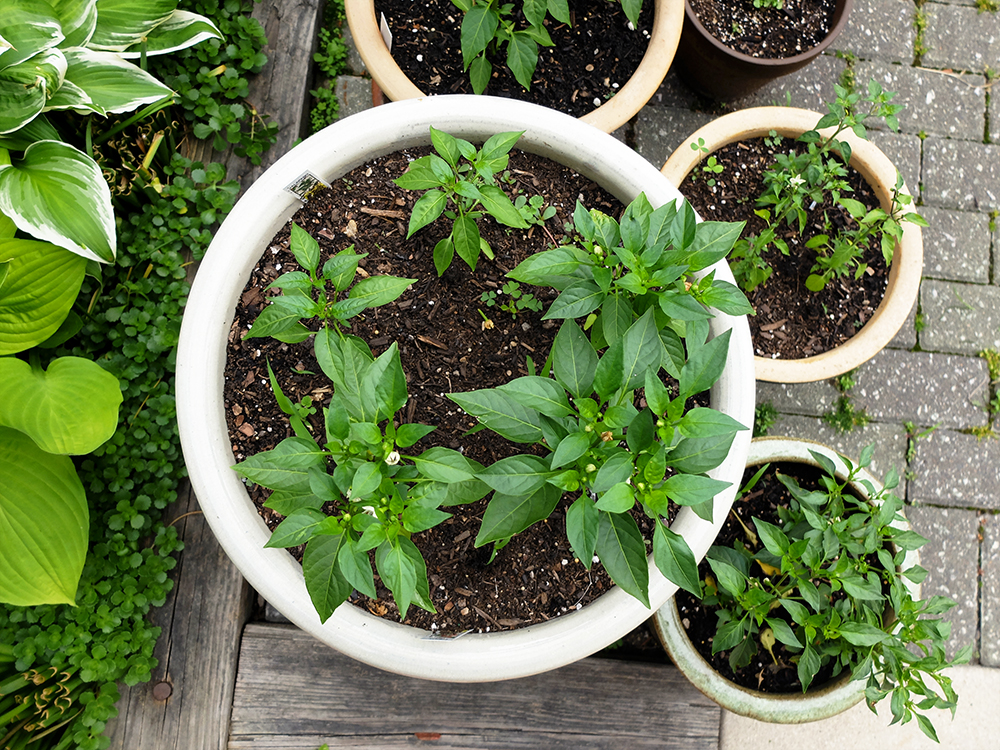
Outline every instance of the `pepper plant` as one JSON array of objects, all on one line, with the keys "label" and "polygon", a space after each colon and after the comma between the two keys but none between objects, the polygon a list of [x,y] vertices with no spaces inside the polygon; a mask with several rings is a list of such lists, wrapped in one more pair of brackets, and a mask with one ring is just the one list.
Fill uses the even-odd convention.
[{"label": "pepper plant", "polygon": [[[707,301],[737,313],[749,307],[739,291],[707,274],[697,281],[693,274],[726,255],[739,233],[740,225],[696,224],[690,206],[669,204],[654,211],[642,194],[625,211],[620,225],[609,217],[578,205],[574,217],[587,249],[568,246],[533,255],[508,275],[528,283],[547,284],[563,289],[544,317],[565,319],[556,338],[545,370],[494,388],[448,396],[485,427],[514,442],[541,445],[546,455],[521,454],[494,463],[477,476],[494,491],[475,544],[505,544],[507,539],[550,515],[564,492],[580,493],[567,512],[567,535],[575,555],[589,568],[595,552],[614,581],[648,606],[648,570],[644,540],[631,513],[636,508],[653,522],[653,560],[664,575],[686,590],[700,591],[694,557],[686,542],[666,524],[670,502],[691,507],[703,518],[712,519],[712,499],[729,485],[706,475],[724,461],[737,432],[748,428],[715,409],[689,406],[689,399],[711,387],[724,370],[730,341],[728,331],[709,340]],[[584,316],[592,327],[590,339],[572,318]],[[674,391],[665,385],[661,369],[675,382]],[[644,404],[635,393],[642,387]]]},{"label": "pepper plant", "polygon": [[[547,16],[568,25],[572,22],[567,0],[523,0],[520,4],[521,15],[527,24],[525,28],[518,28],[515,16],[515,3],[498,0],[452,0],[453,5],[464,13],[461,28],[461,43],[464,69],[469,72],[470,82],[476,95],[485,92],[492,75],[493,66],[489,58],[498,56],[506,48],[506,63],[518,82],[528,91],[537,65],[539,45],[554,46],[545,24]],[[637,28],[643,0],[619,0],[633,28]]]},{"label": "pepper plant", "polygon": [[443,214],[452,221],[452,228],[448,236],[434,245],[433,258],[439,277],[449,267],[456,252],[474,272],[481,251],[492,259],[493,254],[487,242],[481,236],[477,221],[485,212],[504,225],[515,228],[528,228],[528,223],[496,182],[495,175],[506,169],[509,159],[509,153],[524,131],[493,134],[478,151],[470,142],[430,127],[431,142],[436,152],[413,161],[406,172],[393,182],[405,189],[426,191],[415,204],[409,218],[407,239]]},{"label": "pepper plant", "polygon": [[[376,359],[361,338],[341,336],[326,327],[317,334],[316,351],[319,364],[335,385],[329,406],[324,408],[325,433],[317,442],[269,370],[273,390],[281,409],[289,414],[296,436],[285,439],[275,449],[256,454],[233,468],[249,480],[274,491],[265,505],[286,516],[274,531],[267,547],[290,547],[306,544],[302,559],[305,582],[320,619],[325,622],[355,589],[372,598],[377,598],[368,551],[375,549],[375,566],[404,618],[411,603],[433,612],[424,560],[410,537],[451,517],[442,507],[474,501],[489,491],[475,476],[483,468],[454,450],[435,446],[415,456],[400,454],[435,428],[420,424],[394,424],[395,415],[407,402],[406,383],[395,342]],[[332,503],[335,512],[328,516],[321,508]]]},{"label": "pepper plant", "polygon": [[[757,201],[757,214],[768,223],[760,234],[739,240],[734,249],[732,269],[742,289],[749,291],[766,282],[773,271],[764,254],[773,247],[786,256],[790,251],[788,242],[778,234],[783,226],[802,233],[805,229],[810,207],[829,198],[849,216],[849,226],[839,227],[826,215],[822,231],[806,241],[806,247],[815,253],[816,259],[805,284],[810,291],[821,291],[831,279],[851,274],[857,279],[867,270],[861,258],[871,242],[878,242],[886,264],[890,265],[896,244],[903,234],[902,221],[927,226],[926,221],[918,213],[903,211],[913,198],[902,192],[902,178],[898,174],[888,210],[880,207],[868,210],[862,202],[844,196],[851,190],[846,178],[852,151],[850,144],[836,137],[848,129],[860,138],[866,138],[866,122],[882,121],[893,130],[899,130],[897,116],[903,106],[890,104],[895,94],[886,91],[872,78],[865,96],[835,84],[836,100],[826,105],[829,111],[817,123],[814,129],[803,133],[797,140],[806,146],[802,153],[776,154],[774,165],[764,173],[765,192]],[[832,127],[833,132],[825,136],[817,131]]]},{"label": "pepper plant", "polygon": [[[943,669],[968,660],[973,646],[967,645],[949,662],[944,649],[952,625],[938,617],[956,604],[941,595],[917,601],[909,584],[922,582],[928,572],[917,565],[902,569],[907,551],[919,548],[928,541],[915,532],[892,524],[902,520],[903,501],[891,492],[899,484],[895,471],[890,471],[881,490],[857,475],[870,463],[875,445],[863,448],[857,467],[842,455],[848,474],[843,480],[837,478],[833,461],[821,453],[810,451],[823,472],[816,489],[804,489],[795,478],[775,471],[775,475],[788,492],[788,504],[777,508],[778,524],[756,518],[730,546],[714,546],[706,556],[713,575],[705,579],[704,605],[717,607],[718,628],[712,643],[713,654],[729,652],[728,661],[734,670],[747,666],[760,647],[769,651],[776,665],[780,659],[772,650],[779,641],[790,655],[804,693],[822,668],[832,667],[833,676],[849,670],[854,680],[866,680],[865,696],[869,707],[888,696],[894,722],[905,723],[915,718],[921,730],[936,741],[936,732],[923,711],[933,708],[955,709],[957,697]],[[861,498],[847,489],[854,482],[864,487],[869,497]],[[743,490],[751,489],[767,469],[765,465]]]}]

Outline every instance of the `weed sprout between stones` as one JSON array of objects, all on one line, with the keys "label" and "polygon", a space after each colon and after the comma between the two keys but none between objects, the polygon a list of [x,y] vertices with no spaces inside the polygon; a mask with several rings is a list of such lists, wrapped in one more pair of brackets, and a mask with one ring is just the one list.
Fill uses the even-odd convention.
[{"label": "weed sprout between stones", "polygon": [[[799,232],[804,232],[810,207],[829,198],[850,216],[853,226],[845,229],[837,228],[829,216],[825,216],[823,231],[809,240],[805,246],[815,252],[816,258],[805,285],[810,291],[820,291],[833,278],[853,274],[858,279],[868,268],[860,259],[871,241],[878,241],[886,264],[890,265],[896,244],[903,234],[902,221],[927,226],[926,221],[917,213],[903,211],[913,198],[902,192],[902,177],[898,175],[888,211],[880,208],[869,210],[860,202],[843,195],[850,190],[846,177],[852,150],[847,142],[836,137],[848,129],[861,139],[866,136],[865,122],[882,120],[893,130],[898,130],[897,114],[903,107],[889,103],[896,94],[886,91],[874,79],[869,82],[866,97],[835,84],[836,100],[827,104],[829,112],[818,121],[815,129],[803,133],[797,140],[807,146],[803,153],[776,154],[774,166],[764,173],[765,192],[757,201],[757,212],[768,224],[761,233],[738,241],[732,255],[732,268],[741,288],[749,292],[767,281],[773,271],[764,254],[773,246],[786,256],[790,252],[788,242],[777,234],[782,225]],[[833,132],[827,136],[820,135],[819,130],[833,127]]]},{"label": "weed sprout between stones", "polygon": [[[790,494],[788,505],[777,507],[778,525],[754,517],[752,529],[741,522],[745,533],[729,546],[713,546],[706,557],[713,575],[705,578],[703,604],[717,607],[718,625],[712,644],[713,654],[729,652],[728,659],[733,671],[748,665],[761,646],[779,663],[774,647],[779,642],[789,654],[804,692],[824,666],[832,667],[833,676],[849,671],[853,680],[866,680],[865,699],[874,713],[874,704],[889,696],[894,723],[916,720],[921,730],[937,742],[935,730],[923,711],[933,708],[955,709],[957,697],[943,669],[969,660],[973,645],[966,645],[951,662],[944,655],[952,624],[936,616],[955,606],[955,602],[939,595],[916,601],[910,586],[924,580],[928,571],[916,565],[902,570],[907,551],[921,547],[927,540],[915,532],[892,523],[902,521],[903,501],[891,492],[899,482],[893,469],[879,491],[858,473],[870,464],[875,445],[864,447],[857,467],[841,455],[848,472],[845,480],[838,480],[832,459],[810,450],[823,473],[818,490],[804,490],[792,476],[774,473]],[[770,466],[765,464],[740,492],[749,493]],[[869,495],[865,500],[847,491],[852,483],[860,484]]]}]

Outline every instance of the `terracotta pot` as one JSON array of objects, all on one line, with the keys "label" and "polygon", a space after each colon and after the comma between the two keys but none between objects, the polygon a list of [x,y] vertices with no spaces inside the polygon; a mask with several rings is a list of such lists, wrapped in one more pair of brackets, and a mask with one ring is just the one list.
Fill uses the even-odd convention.
[{"label": "terracotta pot", "polygon": [[[866,681],[850,681],[850,673],[843,673],[826,684],[810,688],[805,694],[800,692],[781,694],[765,693],[740,686],[723,677],[704,659],[691,642],[679,617],[675,601],[671,601],[657,611],[653,619],[654,628],[673,662],[701,692],[727,710],[740,715],[771,723],[798,724],[829,718],[850,708],[863,699]],[[843,462],[834,450],[822,444],[807,440],[777,437],[753,439],[746,466],[755,466],[770,462],[793,462],[819,466],[808,451],[813,450],[830,458],[836,465],[838,478],[843,480],[849,472]],[[907,552],[901,568],[905,569],[919,564],[919,552],[912,550]],[[859,480],[867,480],[878,493],[883,485],[866,470],[857,475]],[[866,498],[871,495],[859,481],[851,486],[858,495]],[[915,599],[919,598],[920,585],[906,581]],[[896,520],[891,525],[903,529],[909,529],[909,524]]]},{"label": "terracotta pot", "polygon": [[717,100],[730,101],[750,94],[775,78],[787,75],[805,66],[822,53],[836,38],[846,25],[854,0],[837,0],[831,30],[828,36],[816,46],[802,53],[786,58],[756,58],[730,48],[715,37],[703,26],[690,4],[686,0],[683,28],[676,56],[678,75],[692,88],[704,95]]},{"label": "terracotta pot", "polygon": [[[580,119],[608,133],[612,132],[630,120],[646,103],[658,89],[672,62],[680,39],[683,20],[683,0],[655,0],[654,22],[648,47],[638,69],[614,97]],[[346,17],[357,48],[371,76],[390,100],[397,101],[426,95],[406,76],[393,59],[382,38],[374,8],[374,0],[345,0]]]},{"label": "terracotta pot", "polygon": [[[650,163],[613,137],[555,110],[506,99],[471,96],[439,96],[393,103],[348,117],[304,141],[269,168],[246,192],[220,228],[198,272],[185,312],[177,358],[177,410],[183,449],[193,487],[207,519],[227,554],[257,591],[298,626],[346,654],[383,669],[421,678],[464,682],[509,679],[553,669],[589,655],[626,634],[650,616],[650,609],[617,587],[578,611],[532,627],[509,632],[467,635],[456,639],[431,638],[429,632],[381,619],[346,603],[321,625],[304,584],[301,566],[285,550],[263,548],[271,533],[257,513],[238,475],[230,467],[235,463],[223,409],[223,375],[228,337],[241,291],[269,241],[302,204],[285,188],[309,171],[330,182],[378,155],[429,143],[429,125],[476,142],[498,132],[525,130],[517,147],[548,157],[595,180],[622,202],[629,202],[642,190],[655,207],[681,196]],[[745,319],[718,314],[711,321],[711,336],[732,328],[727,367],[711,393],[712,406],[747,425],[752,424],[754,399],[749,328]],[[698,560],[704,556],[728,513],[749,447],[749,431],[738,433],[727,460],[710,475],[735,485],[716,497],[714,523],[702,519],[685,507],[671,527],[686,538]],[[661,606],[676,590],[649,560],[651,608]],[[719,277],[733,279],[726,264],[713,266]]]},{"label": "terracotta pot", "polygon": [[[917,299],[923,263],[922,228],[906,221],[902,241],[897,244],[891,265],[886,294],[870,320],[850,339],[839,347],[814,356],[786,360],[755,357],[756,379],[771,382],[796,383],[818,381],[848,372],[871,358],[888,344],[904,324]],[[668,159],[661,171],[675,185],[680,184],[702,158],[731,143],[752,138],[766,136],[772,129],[783,136],[794,138],[813,128],[822,115],[808,110],[783,107],[762,107],[738,111],[717,119],[692,134]],[[839,137],[850,144],[852,151],[850,166],[857,170],[873,189],[883,208],[888,209],[897,175],[896,166],[869,141],[857,137],[849,130]],[[687,146],[701,137],[709,153],[693,150]],[[915,210],[911,202],[905,212]],[[904,184],[902,191],[908,193]]]}]

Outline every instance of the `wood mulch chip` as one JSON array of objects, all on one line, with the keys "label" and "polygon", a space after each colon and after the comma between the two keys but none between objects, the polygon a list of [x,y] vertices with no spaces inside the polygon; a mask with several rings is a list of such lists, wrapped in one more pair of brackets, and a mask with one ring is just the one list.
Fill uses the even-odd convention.
[{"label": "wood mulch chip", "polygon": [[[556,321],[542,321],[539,312],[522,312],[515,317],[479,301],[484,291],[497,291],[506,280],[503,274],[562,235],[577,200],[617,217],[624,207],[587,179],[545,159],[516,151],[510,157],[508,193],[542,194],[558,213],[544,225],[515,231],[483,220],[483,234],[496,253],[494,262],[482,256],[474,275],[457,256],[442,278],[437,276],[432,259],[433,246],[448,230],[442,218],[406,241],[406,218],[419,194],[400,189],[391,180],[428,149],[414,149],[385,156],[355,169],[300,210],[292,219],[318,239],[324,260],[350,245],[369,256],[361,261],[359,274],[386,274],[418,279],[397,301],[353,318],[351,332],[369,341],[376,356],[397,341],[411,396],[400,421],[439,425],[437,429],[407,452],[417,454],[436,444],[460,450],[486,465],[529,447],[512,444],[485,430],[466,437],[475,420],[462,412],[445,394],[495,386],[528,372],[527,357],[542,366],[557,330]],[[585,605],[613,586],[599,562],[588,571],[572,554],[565,536],[564,516],[569,496],[548,520],[519,535],[488,564],[492,546],[473,547],[486,501],[451,509],[453,518],[413,538],[426,558],[436,615],[411,606],[405,623],[444,633],[507,630],[550,619]],[[225,404],[233,450],[238,460],[272,447],[291,434],[286,417],[278,409],[268,383],[265,360],[270,362],[286,394],[294,401],[310,395],[318,411],[310,420],[315,435],[322,435],[321,409],[332,389],[312,355],[312,340],[292,346],[269,339],[241,340],[272,292],[264,288],[281,273],[299,269],[288,248],[289,225],[274,237],[247,283],[231,330],[226,371]],[[377,577],[378,600],[355,596],[354,603],[377,615],[399,621],[394,602]],[[272,530],[282,518],[262,505],[270,492],[254,485],[248,492]],[[556,292],[533,288],[534,294],[548,302]]]},{"label": "wood mulch chip", "polygon": [[[820,292],[811,292],[804,286],[815,258],[811,250],[805,250],[806,241],[822,231],[824,213],[829,215],[835,227],[855,224],[847,213],[829,200],[810,209],[805,234],[784,227],[779,233],[793,250],[788,257],[773,247],[766,255],[774,270],[770,279],[747,296],[757,315],[749,317],[755,354],[760,357],[794,359],[820,354],[842,344],[856,334],[872,316],[885,295],[889,272],[877,243],[872,243],[862,256],[869,269],[858,281],[851,275],[833,280]],[[775,152],[788,152],[794,142],[785,138],[777,148],[757,138],[731,144],[713,153],[724,169],[722,173],[710,175],[717,183],[712,187],[697,166],[679,187],[702,218],[721,221],[748,221],[743,236],[758,235],[766,225],[754,212],[757,197],[764,193],[763,172],[772,165]],[[879,206],[878,198],[857,171],[849,169],[848,181],[854,190],[846,196],[862,202],[870,209]]]},{"label": "wood mulch chip", "polygon": [[[554,43],[552,47],[539,47],[539,59],[530,90],[525,91],[505,65],[505,52],[493,59],[493,77],[485,93],[540,104],[580,118],[615,95],[637,69],[646,51],[652,28],[654,1],[644,0],[638,29],[630,29],[628,20],[617,2],[568,0],[573,24],[568,27],[549,18],[547,28]],[[385,16],[393,35],[392,55],[398,66],[417,87],[429,94],[474,93],[464,70],[460,41],[462,15],[449,0],[425,0],[415,3],[398,0],[376,0],[376,17]],[[518,28],[525,27],[517,10]]]},{"label": "wood mulch chip", "polygon": [[690,5],[706,30],[726,46],[736,51],[755,58],[780,59],[791,57],[804,53],[821,43],[831,33],[836,0],[784,0],[782,8],[755,7],[753,0],[690,0]]}]

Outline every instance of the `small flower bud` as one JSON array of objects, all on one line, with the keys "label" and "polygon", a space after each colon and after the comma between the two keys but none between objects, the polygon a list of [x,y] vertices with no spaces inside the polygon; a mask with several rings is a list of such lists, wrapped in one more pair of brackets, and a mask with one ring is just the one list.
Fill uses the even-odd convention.
[{"label": "small flower bud", "polygon": [[584,426],[584,431],[589,433],[593,431],[593,426],[589,424]]},{"label": "small flower bud", "polygon": [[596,471],[597,469],[596,465],[595,465],[591,463],[585,467],[586,472],[588,473],[592,473]]}]

